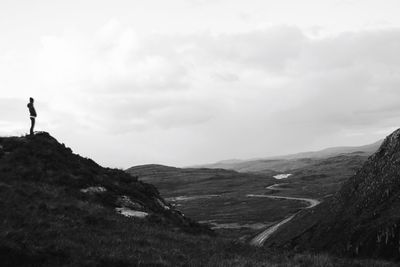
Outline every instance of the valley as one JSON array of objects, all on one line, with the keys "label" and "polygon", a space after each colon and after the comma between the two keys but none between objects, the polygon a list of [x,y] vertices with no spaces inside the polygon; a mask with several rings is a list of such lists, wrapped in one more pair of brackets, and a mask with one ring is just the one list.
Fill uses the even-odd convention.
[{"label": "valley", "polygon": [[[154,184],[160,191],[161,195],[176,208],[186,215],[201,223],[209,226],[221,236],[232,237],[246,242],[252,239],[253,237],[312,204],[314,206],[338,191],[342,184],[358,170],[371,154],[371,145],[358,148],[353,148],[357,152],[345,153],[336,149],[336,154],[329,153],[329,157],[301,158],[291,156],[263,162],[256,161],[257,171],[251,172],[242,172],[233,170],[202,168],[178,168],[159,165],[145,165],[132,167],[126,171],[142,181]],[[262,169],[259,164],[266,164]],[[249,169],[251,163],[246,163]],[[243,166],[243,162],[238,163]]]}]

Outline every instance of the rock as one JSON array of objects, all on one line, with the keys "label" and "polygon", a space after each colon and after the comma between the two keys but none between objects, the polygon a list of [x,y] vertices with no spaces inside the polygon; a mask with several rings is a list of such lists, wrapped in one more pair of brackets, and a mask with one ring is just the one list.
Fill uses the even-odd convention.
[{"label": "rock", "polygon": [[83,193],[92,193],[90,194],[97,193],[102,193],[107,191],[106,188],[99,186],[95,186],[97,187],[90,187],[83,189],[79,190]]},{"label": "rock", "polygon": [[138,210],[144,210],[144,206],[136,202],[134,202],[127,196],[122,196],[118,198],[116,204],[123,207]]},{"label": "rock", "polygon": [[144,218],[148,216],[149,214],[145,212],[139,211],[134,210],[123,207],[121,208],[116,208],[116,211],[121,214],[127,217]]},{"label": "rock", "polygon": [[171,209],[168,205],[164,203],[165,202],[160,199],[158,197],[156,200],[158,204],[166,210],[170,210]]}]

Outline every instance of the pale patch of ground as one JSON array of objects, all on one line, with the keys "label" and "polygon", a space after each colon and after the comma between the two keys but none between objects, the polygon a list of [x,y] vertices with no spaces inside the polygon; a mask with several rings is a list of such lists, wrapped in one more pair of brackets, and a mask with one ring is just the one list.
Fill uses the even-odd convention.
[{"label": "pale patch of ground", "polygon": [[130,217],[143,218],[147,217],[149,214],[145,212],[133,210],[123,207],[121,208],[116,208],[116,211],[121,214],[127,217]]},{"label": "pale patch of ground", "polygon": [[86,193],[102,193],[107,191],[106,188],[99,186],[95,187],[90,187],[83,189],[80,190],[81,192]]},{"label": "pale patch of ground", "polygon": [[273,176],[275,179],[285,179],[290,177],[291,176],[293,175],[291,174],[280,174]]}]

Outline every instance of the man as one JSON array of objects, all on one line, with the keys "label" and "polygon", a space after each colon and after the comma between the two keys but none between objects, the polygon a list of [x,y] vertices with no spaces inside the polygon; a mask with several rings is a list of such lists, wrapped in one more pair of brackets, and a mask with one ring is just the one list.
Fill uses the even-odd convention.
[{"label": "man", "polygon": [[30,135],[33,135],[34,133],[35,120],[37,116],[36,109],[35,111],[34,104],[34,100],[31,96],[30,98],[30,102],[27,105],[28,108],[30,113],[31,126],[30,131]]}]

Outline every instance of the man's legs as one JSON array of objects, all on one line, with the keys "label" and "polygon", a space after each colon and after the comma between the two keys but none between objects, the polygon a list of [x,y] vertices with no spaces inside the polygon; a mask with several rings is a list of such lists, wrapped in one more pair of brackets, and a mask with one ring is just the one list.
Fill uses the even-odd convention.
[{"label": "man's legs", "polygon": [[35,122],[35,118],[34,117],[30,117],[31,121],[30,135],[33,135],[34,131]]}]

